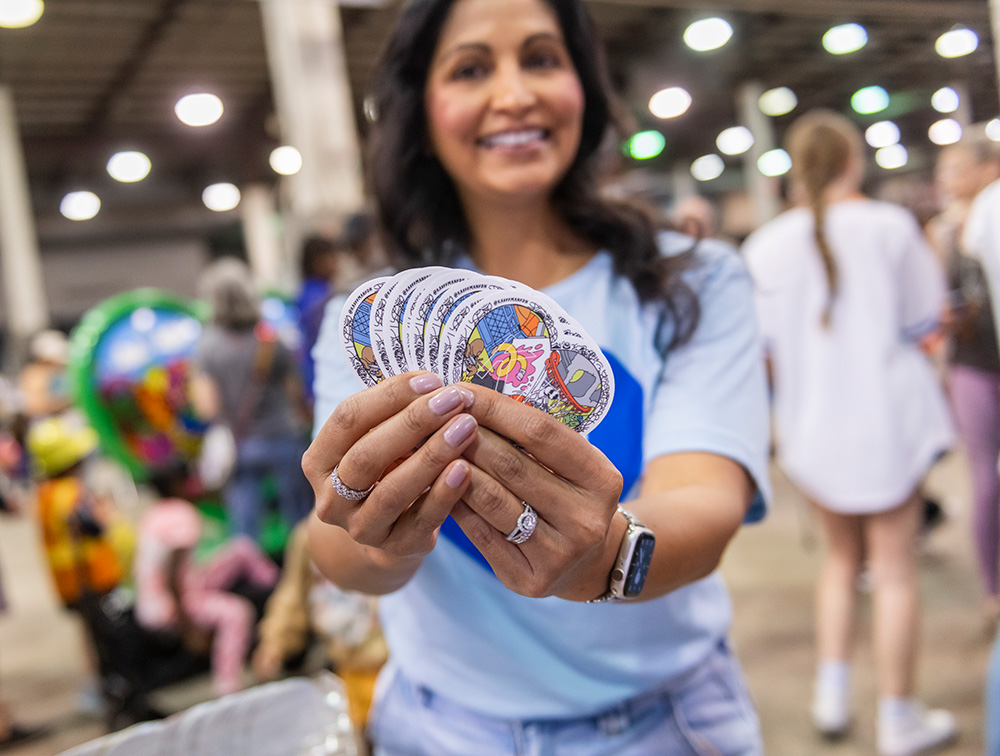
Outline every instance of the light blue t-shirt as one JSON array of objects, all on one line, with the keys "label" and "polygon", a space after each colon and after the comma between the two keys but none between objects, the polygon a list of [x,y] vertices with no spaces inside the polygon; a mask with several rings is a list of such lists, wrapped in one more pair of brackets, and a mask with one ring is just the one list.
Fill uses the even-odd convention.
[{"label": "light blue t-shirt", "polygon": [[[410,679],[476,710],[496,716],[523,719],[579,716],[604,709],[618,702],[663,685],[699,665],[727,632],[731,615],[730,600],[717,573],[657,599],[640,603],[585,604],[555,598],[529,599],[506,589],[450,517],[435,548],[405,587],[381,600],[382,620],[393,658]],[[654,343],[660,308],[641,304],[630,281],[614,274],[610,255],[601,252],[573,275],[544,290],[570,313],[601,346],[614,370],[615,398],[607,416],[589,437],[624,474],[626,499],[635,495],[644,464],[663,454],[701,450],[729,457],[743,466],[757,483],[758,493],[746,521],[760,520],[770,497],[768,477],[768,412],[762,352],[754,314],[751,282],[741,260],[727,244],[705,241],[698,246],[696,267],[686,274],[701,303],[700,324],[689,342],[668,352],[665,364]],[[331,300],[314,354],[316,365],[316,428],[323,423],[340,400],[362,388],[340,346],[336,326],[344,297]],[[661,236],[661,245],[667,254],[691,245],[689,239],[670,233]]]}]

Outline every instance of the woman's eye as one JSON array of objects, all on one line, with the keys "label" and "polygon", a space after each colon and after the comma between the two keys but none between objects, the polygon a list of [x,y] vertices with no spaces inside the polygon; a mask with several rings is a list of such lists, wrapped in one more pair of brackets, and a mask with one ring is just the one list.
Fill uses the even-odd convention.
[{"label": "woman's eye", "polygon": [[551,52],[532,52],[525,57],[524,64],[525,68],[535,68],[548,69],[557,68],[562,65],[562,58],[557,53]]},{"label": "woman's eye", "polygon": [[476,62],[469,62],[458,65],[453,70],[450,77],[453,80],[473,80],[481,78],[486,74],[487,68],[484,64]]}]

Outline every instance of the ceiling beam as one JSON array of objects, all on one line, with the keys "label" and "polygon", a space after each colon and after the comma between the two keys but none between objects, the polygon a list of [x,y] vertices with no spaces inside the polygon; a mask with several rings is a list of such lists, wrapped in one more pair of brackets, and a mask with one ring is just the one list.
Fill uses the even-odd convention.
[{"label": "ceiling beam", "polygon": [[[771,13],[789,16],[900,19],[919,17],[926,19],[936,19],[954,22],[989,22],[988,0],[867,0],[863,3],[854,0],[729,0],[722,4],[730,11],[753,13]],[[601,4],[648,8],[706,10],[706,3],[702,0],[588,0],[592,4]]]}]

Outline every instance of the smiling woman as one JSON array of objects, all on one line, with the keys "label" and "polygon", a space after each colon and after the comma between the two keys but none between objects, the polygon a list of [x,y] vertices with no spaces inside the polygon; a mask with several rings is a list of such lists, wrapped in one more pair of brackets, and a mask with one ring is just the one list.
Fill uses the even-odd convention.
[{"label": "smiling woman", "polygon": [[732,756],[761,753],[757,721],[726,639],[730,609],[715,567],[743,520],[762,517],[767,483],[767,417],[762,359],[752,313],[750,282],[733,249],[671,233],[658,234],[645,214],[602,197],[597,168],[615,110],[601,51],[583,3],[578,0],[416,0],[404,6],[384,54],[372,100],[378,117],[369,140],[371,173],[386,240],[402,265],[456,265],[543,289],[598,342],[614,375],[615,396],[601,425],[586,437],[527,405],[470,382],[447,387],[431,373],[396,374],[360,392],[338,339],[337,317],[344,299],[332,302],[316,348],[316,436],[302,463],[316,494],[316,516],[311,523],[311,554],[323,573],[345,588],[386,595],[380,602],[391,661],[384,671],[370,731],[378,755],[448,756],[558,751],[583,756],[632,756],[709,751]]}]

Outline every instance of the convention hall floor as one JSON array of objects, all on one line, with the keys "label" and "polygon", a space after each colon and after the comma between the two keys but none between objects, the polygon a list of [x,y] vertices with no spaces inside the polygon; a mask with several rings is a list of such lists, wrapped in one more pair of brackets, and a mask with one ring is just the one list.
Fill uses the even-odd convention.
[{"label": "convention hall floor", "polygon": [[[781,475],[775,472],[776,502],[772,515],[764,523],[744,530],[728,553],[723,567],[734,596],[736,615],[733,637],[761,715],[768,756],[869,756],[874,753],[874,687],[871,655],[866,643],[860,644],[855,669],[857,724],[851,737],[833,745],[817,740],[805,714],[811,688],[812,586],[818,560],[815,526],[802,503]],[[58,610],[42,566],[36,533],[30,518],[0,520],[0,561],[12,608],[0,622],[0,693],[11,701],[18,720],[50,724],[51,737],[9,752],[21,756],[49,756],[101,734],[100,723],[78,712],[77,694],[86,674],[78,630],[66,615]],[[948,753],[957,756],[982,756],[982,687],[990,646],[980,614],[968,526],[967,481],[962,456],[957,453],[942,462],[931,476],[929,488],[943,499],[951,514],[949,520],[932,535],[923,548],[922,575],[925,601],[924,646],[920,664],[919,693],[929,702],[955,711],[963,734]],[[171,692],[178,706],[195,701],[207,694],[206,680],[199,679]],[[862,614],[865,634],[871,623],[867,605]]]}]

